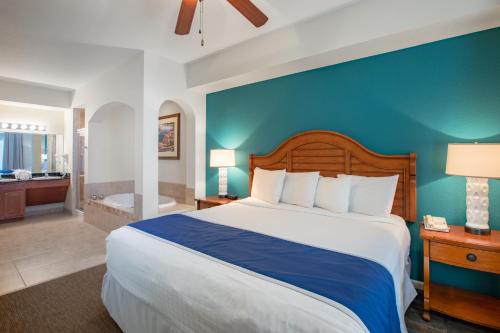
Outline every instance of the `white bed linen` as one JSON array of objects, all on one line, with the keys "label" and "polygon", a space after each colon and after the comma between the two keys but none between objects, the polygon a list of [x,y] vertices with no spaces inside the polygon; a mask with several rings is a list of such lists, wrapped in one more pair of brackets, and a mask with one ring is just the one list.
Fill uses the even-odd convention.
[{"label": "white bed linen", "polygon": [[[172,331],[191,332],[304,332],[347,332],[362,332],[366,330],[359,320],[341,306],[335,307],[294,290],[230,267],[170,244],[162,240],[129,227],[124,227],[112,232],[107,239],[107,277],[155,311],[164,316],[162,321],[176,324]],[[396,297],[402,331],[406,332],[403,313],[416,294],[405,268],[410,242],[409,232],[403,220],[399,217],[381,218],[352,213],[337,214],[318,208],[305,208],[285,204],[271,205],[252,197],[235,203],[185,214],[203,220],[253,231],[309,245],[355,255],[376,261],[388,269],[393,278],[396,291]],[[110,301],[110,290],[103,290],[104,302],[111,314],[120,312],[128,305]],[[163,330],[154,325],[143,332],[158,332]],[[126,331],[129,326],[114,316],[120,326]]]}]

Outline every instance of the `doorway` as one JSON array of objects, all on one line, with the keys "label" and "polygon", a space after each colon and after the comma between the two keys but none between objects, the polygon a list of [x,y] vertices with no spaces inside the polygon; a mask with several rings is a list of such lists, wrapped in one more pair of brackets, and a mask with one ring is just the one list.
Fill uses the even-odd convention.
[{"label": "doorway", "polygon": [[75,160],[75,164],[74,172],[76,176],[75,182],[76,186],[76,209],[83,212],[85,207],[85,150],[86,148],[85,143],[86,139],[85,116],[85,109],[81,108],[76,108],[78,109],[74,109],[74,114],[73,114],[75,133],[74,131],[75,153],[74,152]]}]

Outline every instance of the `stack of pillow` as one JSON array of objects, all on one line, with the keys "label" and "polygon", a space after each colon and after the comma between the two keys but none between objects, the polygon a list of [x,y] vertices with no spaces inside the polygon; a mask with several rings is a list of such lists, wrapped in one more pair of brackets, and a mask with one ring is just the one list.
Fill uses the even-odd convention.
[{"label": "stack of pillow", "polygon": [[339,174],[337,178],[319,176],[319,172],[288,173],[284,170],[266,170],[256,167],[254,173],[251,196],[275,205],[281,202],[300,206],[308,208],[319,207],[335,213],[341,213],[352,212],[381,217],[389,217],[391,212],[399,175],[384,177],[369,177]]}]

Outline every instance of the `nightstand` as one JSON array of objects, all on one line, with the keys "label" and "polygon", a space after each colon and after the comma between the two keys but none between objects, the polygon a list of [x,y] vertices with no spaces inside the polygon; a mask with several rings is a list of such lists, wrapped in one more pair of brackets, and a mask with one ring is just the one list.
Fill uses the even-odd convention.
[{"label": "nightstand", "polygon": [[434,261],[473,270],[500,274],[500,231],[492,230],[491,235],[476,235],[465,232],[464,227],[456,226],[450,226],[450,233],[425,230],[423,223],[420,227],[420,236],[424,241],[424,309],[423,316],[424,320],[430,321],[430,309],[457,318],[496,329],[500,329],[500,299],[493,297],[443,285],[430,283],[430,261]]},{"label": "nightstand", "polygon": [[235,201],[227,198],[220,198],[217,196],[209,196],[203,199],[195,199],[196,203],[197,210],[199,210],[209,208],[216,206],[222,205]]}]

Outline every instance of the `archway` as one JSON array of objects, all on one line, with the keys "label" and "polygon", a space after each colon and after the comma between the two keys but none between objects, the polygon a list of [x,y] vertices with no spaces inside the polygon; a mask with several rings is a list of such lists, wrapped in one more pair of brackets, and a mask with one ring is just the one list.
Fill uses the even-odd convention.
[{"label": "archway", "polygon": [[[159,153],[158,166],[158,185],[160,200],[160,214],[169,209],[162,209],[161,202],[166,200],[165,197],[170,197],[175,199],[178,204],[176,210],[188,208],[182,205],[194,206],[194,201],[195,167],[194,163],[195,145],[195,130],[194,117],[181,106],[181,104],[173,100],[167,100],[161,104],[159,111],[160,124],[159,128],[158,143],[159,151],[164,148],[172,149],[169,144],[176,143],[177,133],[172,134],[176,137],[168,141],[166,129],[162,130],[160,126],[168,127],[168,130],[180,130],[178,137],[179,141],[176,148],[178,151],[178,157],[162,158],[165,154]],[[178,128],[174,129],[177,117],[177,114],[179,119]]]},{"label": "archway", "polygon": [[136,147],[134,134],[135,132],[135,112],[129,105],[119,102],[110,102],[99,108],[92,116],[88,123],[87,134],[87,158],[86,197],[90,199],[93,195],[102,198],[113,194],[124,193],[134,193]]}]

